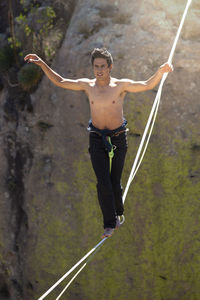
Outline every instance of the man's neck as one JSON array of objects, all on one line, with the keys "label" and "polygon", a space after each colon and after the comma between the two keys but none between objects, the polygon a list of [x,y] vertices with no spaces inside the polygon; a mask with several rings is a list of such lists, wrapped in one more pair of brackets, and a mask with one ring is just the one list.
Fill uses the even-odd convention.
[{"label": "man's neck", "polygon": [[105,87],[109,85],[111,80],[111,77],[109,77],[104,80],[100,80],[96,79],[96,83],[98,87]]}]

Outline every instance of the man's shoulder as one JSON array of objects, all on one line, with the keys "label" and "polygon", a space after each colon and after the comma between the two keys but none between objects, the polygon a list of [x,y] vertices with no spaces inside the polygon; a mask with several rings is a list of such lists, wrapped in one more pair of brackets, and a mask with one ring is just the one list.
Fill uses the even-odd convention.
[{"label": "man's shoulder", "polygon": [[95,81],[93,80],[95,79],[84,78],[80,78],[77,80],[81,83],[84,83],[89,84]]},{"label": "man's shoulder", "polygon": [[133,82],[133,80],[126,78],[123,78],[119,79],[119,82],[122,83],[128,83]]},{"label": "man's shoulder", "polygon": [[84,78],[79,78],[81,79],[77,79],[77,83],[78,82],[80,86],[83,86],[81,87],[85,90],[88,90],[88,88],[94,85],[94,79]]},{"label": "man's shoulder", "polygon": [[123,86],[127,85],[127,84],[132,82],[132,80],[125,78],[117,79],[119,78],[113,78],[112,76],[112,82],[117,85],[119,86]]}]

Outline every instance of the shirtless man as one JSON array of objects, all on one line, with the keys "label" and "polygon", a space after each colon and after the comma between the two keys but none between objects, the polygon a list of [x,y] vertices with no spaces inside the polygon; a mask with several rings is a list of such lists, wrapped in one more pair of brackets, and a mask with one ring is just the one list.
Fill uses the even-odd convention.
[{"label": "shirtless man", "polygon": [[[123,106],[125,94],[128,92],[136,93],[153,89],[160,81],[164,73],[173,71],[173,67],[167,63],[163,64],[152,77],[145,81],[135,81],[128,79],[118,79],[111,77],[110,73],[112,69],[113,61],[111,54],[104,48],[99,49],[95,48],[91,55],[91,60],[95,79],[84,78],[72,80],[64,78],[51,69],[44,61],[35,54],[29,54],[25,56],[25,61],[34,63],[39,66],[53,83],[58,86],[66,89],[78,91],[84,91],[87,95],[89,100],[91,115],[91,120],[87,129],[90,131],[89,142],[89,151],[92,163],[97,179],[97,190],[99,203],[103,214],[104,230],[102,238],[111,236],[116,228],[120,227],[120,216],[123,216],[124,209],[122,199],[121,177],[127,149],[126,130],[126,121],[123,117]],[[108,156],[111,154],[114,153],[113,159]]]}]

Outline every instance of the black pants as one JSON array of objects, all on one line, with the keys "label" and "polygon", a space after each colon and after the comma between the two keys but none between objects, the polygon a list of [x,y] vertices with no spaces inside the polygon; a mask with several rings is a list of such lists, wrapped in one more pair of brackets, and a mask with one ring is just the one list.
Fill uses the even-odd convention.
[{"label": "black pants", "polygon": [[103,144],[102,137],[95,133],[90,133],[89,138],[89,151],[93,168],[95,172],[97,179],[97,190],[99,203],[102,211],[104,224],[104,228],[115,228],[116,222],[116,215],[122,215],[124,211],[122,196],[121,177],[127,150],[127,141],[126,134],[125,132],[111,138],[111,143],[117,147],[114,151],[114,156],[112,160],[112,169],[110,174],[109,167],[109,161],[108,152],[105,148],[105,145]]}]

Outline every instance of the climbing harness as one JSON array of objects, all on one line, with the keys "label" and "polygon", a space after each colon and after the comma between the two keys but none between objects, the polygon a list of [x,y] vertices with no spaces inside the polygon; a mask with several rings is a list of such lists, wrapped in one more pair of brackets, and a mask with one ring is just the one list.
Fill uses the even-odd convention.
[{"label": "climbing harness", "polygon": [[122,225],[125,221],[125,216],[123,215],[119,216],[117,217],[119,217],[120,225]]},{"label": "climbing harness", "polygon": [[89,120],[88,127],[89,128],[87,128],[90,133],[94,133],[100,136],[101,136],[103,144],[104,144],[106,151],[107,149],[109,160],[109,171],[111,174],[112,164],[112,160],[114,156],[114,150],[116,149],[116,145],[112,145],[111,138],[115,136],[118,136],[123,133],[128,131],[130,129],[126,128],[127,122],[128,121],[124,119],[123,124],[119,127],[113,130],[105,129],[99,129],[97,128],[93,125],[91,120]]},{"label": "climbing harness", "polygon": [[113,130],[105,129],[99,129],[97,128],[93,125],[91,120],[89,121],[88,126],[87,128],[90,133],[94,133],[100,136],[101,136],[103,144],[104,144],[105,148],[108,152],[110,152],[112,147],[112,144],[109,142],[108,137],[112,137],[117,136],[122,133],[128,131],[128,128],[126,128],[127,122],[128,121],[124,119],[123,124],[119,127]]},{"label": "climbing harness", "polygon": [[112,160],[114,156],[114,151],[116,148],[116,146],[114,145],[112,145],[111,138],[109,135],[107,138],[110,145],[111,145],[111,149],[108,153],[109,159],[109,171],[111,174],[112,166]]},{"label": "climbing harness", "polygon": [[[130,174],[123,196],[123,204],[125,201],[126,197],[129,187],[137,172],[142,161],[148,145],[150,137],[152,133],[159,106],[162,90],[163,85],[169,73],[164,73],[159,86],[158,91],[153,104],[143,135],[132,167]],[[66,273],[50,288],[37,300],[42,300],[50,293],[83,262],[86,261],[67,284],[60,294],[55,300],[61,299],[60,298],[73,281],[78,275],[84,269],[87,264],[100,248],[107,239],[107,237],[105,237],[81,259]],[[187,13],[192,0],[188,0],[176,35],[170,54],[168,59],[168,63],[172,62],[173,57],[176,47]],[[123,216],[120,221],[121,225],[124,221]],[[145,140],[146,142],[144,146]],[[143,148],[143,153],[142,151]]]}]

